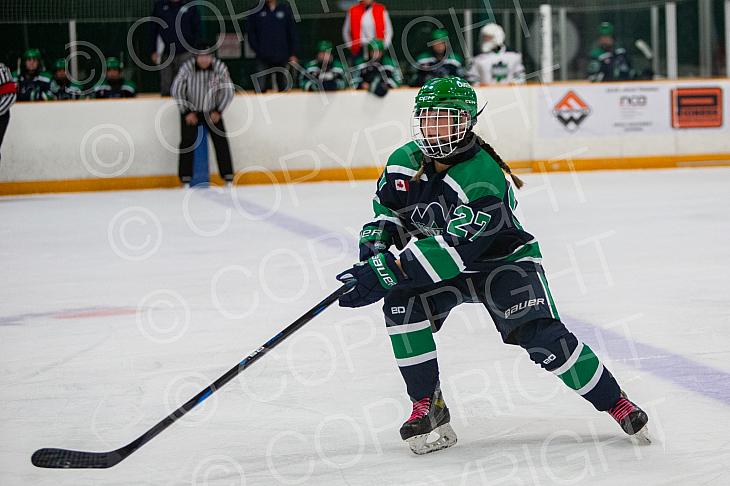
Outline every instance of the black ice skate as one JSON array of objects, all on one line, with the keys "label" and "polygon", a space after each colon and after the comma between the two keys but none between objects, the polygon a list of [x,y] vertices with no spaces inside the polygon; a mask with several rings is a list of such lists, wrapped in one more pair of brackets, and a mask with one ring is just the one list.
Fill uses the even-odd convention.
[{"label": "black ice skate", "polygon": [[[450,414],[439,390],[436,390],[433,399],[427,397],[413,403],[413,411],[408,420],[402,425],[400,432],[402,439],[407,442],[413,453],[421,455],[447,448],[457,443],[457,436],[449,424]],[[429,442],[428,437],[433,432],[439,436],[435,439]]]},{"label": "black ice skate", "polygon": [[614,406],[607,411],[619,424],[624,431],[629,435],[638,439],[646,443],[651,443],[649,438],[647,429],[648,417],[644,411],[628,399],[625,393],[621,390],[621,396]]}]

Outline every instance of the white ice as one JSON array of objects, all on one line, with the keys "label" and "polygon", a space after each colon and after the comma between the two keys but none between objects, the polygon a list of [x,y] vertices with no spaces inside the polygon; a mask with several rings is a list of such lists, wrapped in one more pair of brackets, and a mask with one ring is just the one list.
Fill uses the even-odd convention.
[{"label": "white ice", "polygon": [[[399,438],[398,427],[411,411],[377,304],[357,311],[331,307],[207,401],[116,467],[106,470],[43,470],[30,465],[31,452],[44,446],[106,451],[128,443],[208,384],[338,286],[332,277],[356,258],[356,233],[368,218],[374,182],[239,187],[235,192],[160,190],[0,198],[0,250],[2,265],[0,316],[0,485],[233,485],[314,484],[381,485],[730,484],[730,310],[730,168],[530,175],[520,198],[524,226],[540,240],[548,274],[562,318],[601,355],[630,396],[649,412],[653,445],[635,447],[607,414],[599,413],[556,378],[534,366],[520,348],[503,345],[486,312],[476,304],[457,308],[437,336],[442,385],[459,441],[453,448],[425,456],[414,456]],[[610,330],[614,345],[604,344],[600,330]],[[718,377],[712,386],[697,386],[709,375]]]}]

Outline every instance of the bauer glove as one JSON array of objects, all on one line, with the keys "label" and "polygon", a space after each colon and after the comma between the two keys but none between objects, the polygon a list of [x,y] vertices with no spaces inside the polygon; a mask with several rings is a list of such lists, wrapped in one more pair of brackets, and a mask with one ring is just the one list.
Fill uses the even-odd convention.
[{"label": "bauer glove", "polygon": [[353,279],[357,279],[357,285],[348,293],[340,297],[339,302],[340,307],[360,307],[374,303],[380,300],[398,283],[404,280],[405,276],[398,266],[392,253],[388,252],[378,254],[363,262],[358,262],[351,268],[337,275],[337,280],[344,282]]}]

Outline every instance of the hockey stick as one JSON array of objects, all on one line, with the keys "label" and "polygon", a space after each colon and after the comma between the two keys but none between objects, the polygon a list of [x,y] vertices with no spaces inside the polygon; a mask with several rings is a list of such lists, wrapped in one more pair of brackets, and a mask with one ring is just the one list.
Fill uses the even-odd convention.
[{"label": "hockey stick", "polygon": [[46,468],[109,468],[121,462],[172,424],[200,404],[211,395],[292,334],[307,323],[354,287],[356,280],[349,280],[303,315],[245,358],[203,390],[132,442],[116,450],[107,452],[89,452],[52,448],[45,448],[37,450],[32,456],[31,461],[34,466]]}]

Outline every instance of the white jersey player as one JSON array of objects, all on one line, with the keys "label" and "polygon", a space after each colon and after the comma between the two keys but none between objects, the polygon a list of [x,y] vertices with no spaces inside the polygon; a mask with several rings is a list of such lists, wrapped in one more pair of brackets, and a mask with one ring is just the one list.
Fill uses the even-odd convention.
[{"label": "white jersey player", "polygon": [[484,26],[480,31],[482,42],[481,48],[482,53],[475,57],[468,74],[470,81],[475,84],[521,84],[525,82],[525,76],[522,55],[517,52],[507,50],[505,44],[505,32],[499,25],[491,23]]}]

